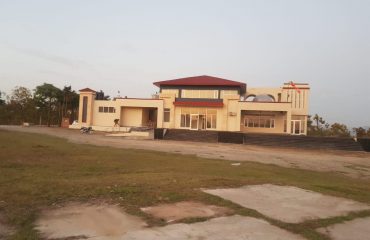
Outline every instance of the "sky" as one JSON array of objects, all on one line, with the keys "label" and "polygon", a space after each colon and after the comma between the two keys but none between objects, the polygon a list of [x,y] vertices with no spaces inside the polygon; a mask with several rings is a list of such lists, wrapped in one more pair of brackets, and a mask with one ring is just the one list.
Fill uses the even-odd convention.
[{"label": "sky", "polygon": [[341,122],[351,126],[370,126],[370,0],[362,0],[185,0],[128,1],[96,0],[32,0],[0,0],[0,91],[9,94],[15,86],[23,86],[33,89],[44,82],[51,83],[60,88],[67,85],[77,90],[87,87],[104,92],[113,97],[118,95],[132,97],[149,97],[158,90],[152,82],[199,75],[209,75],[247,83],[248,87],[280,87],[284,82],[291,81],[311,84],[310,114],[317,113],[330,123]]}]

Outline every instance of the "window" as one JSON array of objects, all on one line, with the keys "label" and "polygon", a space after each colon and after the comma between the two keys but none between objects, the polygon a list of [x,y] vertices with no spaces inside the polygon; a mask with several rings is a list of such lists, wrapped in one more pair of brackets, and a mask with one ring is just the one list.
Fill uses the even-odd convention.
[{"label": "window", "polygon": [[113,107],[109,107],[99,106],[99,112],[104,113],[115,113],[115,108]]},{"label": "window", "polygon": [[164,122],[170,122],[170,109],[169,108],[165,108],[164,111]]},{"label": "window", "polygon": [[200,98],[217,99],[218,97],[218,90],[196,90],[184,89],[183,91],[182,89],[181,96],[183,98]]},{"label": "window", "polygon": [[198,117],[201,125],[205,127],[201,128],[202,129],[216,129],[217,127],[217,111],[216,109],[196,108],[185,108],[185,107],[181,109],[180,127],[183,128],[190,128],[191,120],[191,115]]},{"label": "window", "polygon": [[172,94],[172,95],[174,94],[177,99],[179,92],[179,90],[177,89],[163,89],[162,88],[161,93],[166,94]]},{"label": "window", "polygon": [[238,90],[221,90],[220,98],[224,98],[224,96],[227,96],[238,95]]},{"label": "window", "polygon": [[207,109],[207,126],[206,124],[207,129],[215,129],[217,128],[216,123],[217,125],[217,110],[213,109]]},{"label": "window", "polygon": [[181,114],[181,124],[180,126],[184,128],[186,128],[190,127],[190,114]]},{"label": "window", "polygon": [[268,116],[245,116],[244,121],[244,126],[250,128],[275,128],[275,119]]},{"label": "window", "polygon": [[87,119],[87,110],[88,98],[89,97],[85,96],[83,98],[82,114],[82,122],[85,123],[86,123]]},{"label": "window", "polygon": [[189,128],[190,126],[190,113],[191,111],[187,108],[182,108],[181,111],[181,116],[180,127],[185,128]]}]

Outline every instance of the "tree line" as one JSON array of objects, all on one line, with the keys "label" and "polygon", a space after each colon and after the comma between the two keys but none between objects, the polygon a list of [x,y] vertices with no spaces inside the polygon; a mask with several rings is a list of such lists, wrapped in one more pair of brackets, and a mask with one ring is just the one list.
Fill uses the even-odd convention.
[{"label": "tree line", "polygon": [[[79,96],[70,86],[64,86],[62,90],[49,83],[45,83],[38,86],[33,90],[20,86],[14,88],[9,96],[0,91],[0,124],[13,124],[18,125],[26,122],[31,124],[51,126],[54,125],[60,126],[63,117],[69,118],[71,123],[78,118]],[[351,130],[345,124],[337,123],[330,124],[316,113],[314,116],[308,116],[307,127],[307,134],[311,136],[351,137]],[[366,129],[361,127],[351,129],[354,136],[361,137],[370,137],[370,128]],[[102,90],[96,94],[96,99],[101,100],[109,100],[111,96],[106,96]]]},{"label": "tree line", "polygon": [[38,86],[33,90],[21,86],[15,87],[9,95],[6,94],[0,91],[0,124],[21,124],[26,122],[32,124],[52,126],[53,125],[60,126],[63,117],[68,117],[72,123],[72,121],[78,118],[79,95],[73,90],[71,86],[65,86],[61,89],[49,83],[45,83]]},{"label": "tree line", "polygon": [[[351,137],[351,131],[345,124],[337,123],[330,124],[320,116],[316,114],[312,116],[310,115],[308,116],[307,127],[307,135],[312,136],[318,136],[339,137]],[[370,137],[370,128],[366,129],[362,127],[358,127],[356,128],[352,128],[352,131],[353,135],[359,138],[362,137]]]}]

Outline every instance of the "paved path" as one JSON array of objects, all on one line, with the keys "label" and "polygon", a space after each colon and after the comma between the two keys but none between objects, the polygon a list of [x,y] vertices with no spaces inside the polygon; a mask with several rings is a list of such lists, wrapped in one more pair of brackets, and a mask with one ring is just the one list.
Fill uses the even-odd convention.
[{"label": "paved path", "polygon": [[370,179],[370,153],[362,152],[330,151],[318,151],[295,149],[264,147],[246,145],[215,143],[186,142],[182,141],[154,140],[133,140],[120,137],[106,137],[102,132],[95,132],[92,134],[82,134],[77,130],[57,128],[37,127],[0,126],[0,129],[6,130],[45,134],[65,138],[74,143],[83,143],[101,146],[108,146],[129,149],[141,149],[186,154],[195,154],[200,157],[238,161],[249,161],[270,164],[274,164],[285,167],[308,169],[316,171],[332,171],[356,178],[366,179]]}]

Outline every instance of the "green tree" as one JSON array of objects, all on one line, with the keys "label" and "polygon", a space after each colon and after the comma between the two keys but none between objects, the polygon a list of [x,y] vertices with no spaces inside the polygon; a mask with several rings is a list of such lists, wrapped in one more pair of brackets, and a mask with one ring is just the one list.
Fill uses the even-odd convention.
[{"label": "green tree", "polygon": [[39,109],[40,114],[46,118],[46,123],[48,127],[52,124],[59,124],[61,119],[61,116],[59,110],[61,106],[61,102],[60,99],[62,99],[62,90],[61,90],[53,85],[52,84],[44,83],[44,84],[36,87],[34,95],[34,99],[36,104]]},{"label": "green tree", "polygon": [[5,96],[5,95],[6,94],[0,91],[0,105],[5,105],[5,99],[2,98]]},{"label": "green tree", "polygon": [[360,127],[356,128],[353,128],[353,132],[354,132],[357,138],[366,137],[370,137],[370,128],[364,129],[366,128]]},{"label": "green tree", "polygon": [[20,86],[14,88],[9,98],[9,101],[6,108],[7,114],[9,118],[8,120],[8,124],[19,124],[25,122],[33,122],[35,115],[35,107],[34,102],[32,96],[31,90],[25,87]]},{"label": "green tree", "polygon": [[77,119],[79,102],[79,95],[73,90],[72,90],[71,86],[65,86],[62,91],[62,95],[61,112],[61,116],[70,118],[71,121]]},{"label": "green tree", "polygon": [[[313,116],[309,116],[307,125],[308,127],[308,135],[317,136],[323,136],[327,135],[328,129],[330,125],[320,116],[317,114],[315,114],[311,120],[311,117]],[[314,123],[316,124],[313,124]]]},{"label": "green tree", "polygon": [[343,137],[350,137],[350,132],[345,124],[335,123],[331,125],[329,131],[330,129],[330,136]]}]

